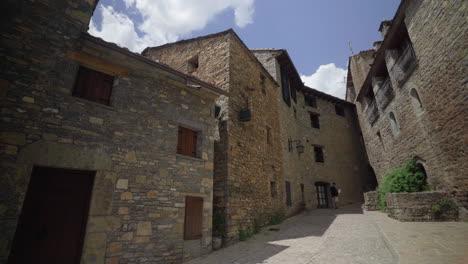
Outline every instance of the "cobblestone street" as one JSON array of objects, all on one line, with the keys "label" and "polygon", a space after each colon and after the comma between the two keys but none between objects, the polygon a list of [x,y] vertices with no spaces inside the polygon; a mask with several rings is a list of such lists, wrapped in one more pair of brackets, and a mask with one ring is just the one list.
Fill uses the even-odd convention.
[{"label": "cobblestone street", "polygon": [[270,227],[264,228],[261,233],[245,241],[212,253],[206,256],[187,262],[191,264],[215,264],[226,263],[245,264],[249,263],[308,264],[322,263],[345,264],[354,264],[358,263],[367,264],[378,264],[397,263],[397,256],[388,245],[384,237],[370,217],[364,215],[359,205],[350,205],[337,210],[321,209],[307,211],[297,216],[288,219],[281,224],[273,227],[281,229],[277,231],[269,231]]}]

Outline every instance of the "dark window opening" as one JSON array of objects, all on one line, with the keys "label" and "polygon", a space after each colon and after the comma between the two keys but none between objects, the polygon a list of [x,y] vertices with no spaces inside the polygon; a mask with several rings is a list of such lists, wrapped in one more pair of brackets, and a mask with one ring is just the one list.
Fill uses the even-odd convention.
[{"label": "dark window opening", "polygon": [[304,184],[300,184],[301,194],[301,199],[303,204],[305,203],[305,199],[304,188]]},{"label": "dark window opening", "polygon": [[215,109],[214,116],[216,118],[218,118],[220,114],[221,108],[219,105],[215,105]]},{"label": "dark window opening", "polygon": [[76,80],[74,89],[72,95],[78,97],[91,101],[107,105],[109,105],[111,92],[112,90],[114,78],[113,76],[103,73],[80,66],[78,72]]},{"label": "dark window opening", "polygon": [[262,74],[260,74],[260,83],[261,89],[263,94],[266,94],[265,83],[265,76]]},{"label": "dark window opening", "polygon": [[277,196],[276,182],[274,181],[270,181],[270,186],[271,196],[272,198],[276,198]]},{"label": "dark window opening", "polygon": [[304,97],[305,101],[305,104],[308,106],[315,108],[317,108],[317,104],[316,97],[312,96],[305,95]]},{"label": "dark window opening", "polygon": [[197,239],[202,237],[202,233],[203,211],[203,198],[199,197],[190,197],[186,196],[185,210],[184,233],[184,240],[190,240]]},{"label": "dark window opening", "polygon": [[335,105],[335,113],[340,116],[344,117],[345,116],[345,112],[344,107],[339,105]]},{"label": "dark window opening", "polygon": [[287,206],[291,206],[292,205],[291,192],[290,182],[288,181],[285,182],[286,194],[286,204]]},{"label": "dark window opening", "polygon": [[290,88],[289,79],[287,75],[284,71],[281,71],[281,75],[282,91],[283,99],[285,103],[289,106],[291,105],[291,101],[290,99],[291,97],[290,92]]},{"label": "dark window opening", "polygon": [[195,56],[190,59],[189,58],[188,65],[188,71],[189,73],[192,72],[196,71],[199,67],[199,59],[198,55],[196,56]]},{"label": "dark window opening", "polygon": [[383,149],[384,151],[385,149],[384,143],[380,132],[380,131],[376,133],[378,134],[376,134]]},{"label": "dark window opening", "polygon": [[294,117],[296,120],[297,118],[297,112],[296,108],[293,107]]},{"label": "dark window opening", "polygon": [[195,157],[197,156],[197,148],[196,150],[198,132],[183,127],[179,127],[178,133],[177,152],[179,154]]},{"label": "dark window opening", "polygon": [[310,113],[311,125],[314,128],[320,129],[319,115],[312,113]]},{"label": "dark window opening", "polygon": [[271,127],[270,129],[270,127],[266,127],[266,135],[267,143],[268,145],[272,145]]},{"label": "dark window opening", "polygon": [[314,145],[315,161],[317,162],[324,163],[323,147],[315,146]]}]

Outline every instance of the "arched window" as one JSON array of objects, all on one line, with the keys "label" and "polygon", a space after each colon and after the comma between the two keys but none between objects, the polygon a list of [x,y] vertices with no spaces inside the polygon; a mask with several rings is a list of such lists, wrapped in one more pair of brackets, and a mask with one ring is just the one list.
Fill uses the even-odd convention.
[{"label": "arched window", "polygon": [[394,113],[392,112],[390,112],[389,115],[390,120],[390,124],[393,136],[397,136],[398,135],[400,131],[400,127],[397,121]]},{"label": "arched window", "polygon": [[418,111],[423,111],[424,109],[422,105],[422,103],[419,96],[417,91],[413,87],[410,92],[411,102],[414,108]]}]

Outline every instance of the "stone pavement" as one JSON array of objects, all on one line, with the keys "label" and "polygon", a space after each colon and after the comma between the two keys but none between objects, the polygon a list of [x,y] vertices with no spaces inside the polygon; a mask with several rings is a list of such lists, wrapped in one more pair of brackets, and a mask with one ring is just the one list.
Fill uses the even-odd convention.
[{"label": "stone pavement", "polygon": [[[261,232],[248,240],[220,250],[186,263],[188,264],[248,264],[252,263],[287,264],[385,264],[397,263],[397,256],[388,245],[384,237],[370,217],[365,215],[358,205],[350,205],[337,210],[325,209],[319,209],[307,211],[297,216],[288,219],[280,225],[266,227]],[[268,231],[272,227],[281,229],[278,231]]]},{"label": "stone pavement", "polygon": [[386,216],[386,214],[376,211],[366,211],[365,214],[373,220],[384,234],[386,238],[398,254],[401,264],[417,264],[421,263],[428,264],[464,264],[468,263],[468,222],[400,222]]}]

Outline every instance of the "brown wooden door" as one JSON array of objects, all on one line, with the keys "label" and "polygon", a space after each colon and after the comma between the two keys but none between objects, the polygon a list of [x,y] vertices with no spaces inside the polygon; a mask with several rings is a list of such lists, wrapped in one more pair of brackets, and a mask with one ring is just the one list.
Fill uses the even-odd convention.
[{"label": "brown wooden door", "polygon": [[51,264],[79,264],[80,260],[88,213],[91,193],[95,172],[48,168],[42,167],[35,167],[33,171],[15,235],[8,263],[13,264],[40,264],[44,263]]},{"label": "brown wooden door", "polygon": [[184,231],[184,240],[193,240],[202,237],[203,210],[203,198],[199,197],[186,197],[186,201]]}]

